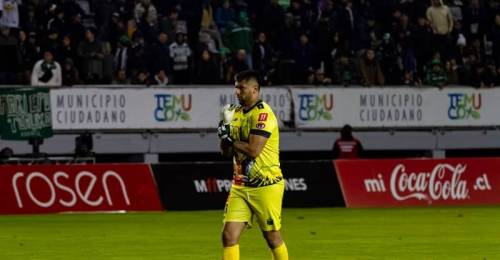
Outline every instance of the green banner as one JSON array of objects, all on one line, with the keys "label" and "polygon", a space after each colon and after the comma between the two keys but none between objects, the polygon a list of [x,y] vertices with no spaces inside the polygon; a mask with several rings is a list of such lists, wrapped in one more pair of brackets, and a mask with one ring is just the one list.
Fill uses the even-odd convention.
[{"label": "green banner", "polygon": [[53,136],[52,126],[49,89],[45,88],[0,88],[0,133],[1,139],[14,140],[25,140],[31,138],[47,138]]}]

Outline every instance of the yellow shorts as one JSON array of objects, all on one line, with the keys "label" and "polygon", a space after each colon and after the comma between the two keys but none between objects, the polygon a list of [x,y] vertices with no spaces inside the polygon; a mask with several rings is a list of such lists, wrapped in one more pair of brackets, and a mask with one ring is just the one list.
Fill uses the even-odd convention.
[{"label": "yellow shorts", "polygon": [[255,217],[262,231],[278,231],[281,227],[281,212],[283,195],[285,186],[283,181],[272,185],[261,187],[246,187],[233,185],[228,197],[224,213],[224,222],[245,222],[250,227]]}]

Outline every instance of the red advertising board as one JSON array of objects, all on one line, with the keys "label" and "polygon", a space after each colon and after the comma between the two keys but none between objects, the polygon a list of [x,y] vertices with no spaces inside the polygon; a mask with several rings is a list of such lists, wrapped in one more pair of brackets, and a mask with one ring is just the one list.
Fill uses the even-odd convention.
[{"label": "red advertising board", "polygon": [[347,207],[390,207],[413,206],[440,206],[447,205],[451,206],[466,205],[500,205],[500,158],[457,158],[453,159],[402,159],[380,160],[335,160],[334,164]]},{"label": "red advertising board", "polygon": [[0,214],[21,214],[67,212],[104,211],[154,211],[163,209],[160,202],[157,190],[150,167],[144,164],[98,164],[94,165],[42,165],[20,166],[0,166]]}]

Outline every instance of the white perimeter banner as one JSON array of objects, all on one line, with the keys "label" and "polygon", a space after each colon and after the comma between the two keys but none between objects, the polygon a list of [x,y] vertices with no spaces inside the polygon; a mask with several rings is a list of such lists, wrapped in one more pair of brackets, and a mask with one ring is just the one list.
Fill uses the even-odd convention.
[{"label": "white perimeter banner", "polygon": [[[50,90],[53,128],[57,130],[84,129],[179,129],[216,128],[219,121],[219,113],[222,106],[229,103],[238,103],[234,95],[234,88],[209,87],[205,88],[143,88],[139,89],[125,88],[63,88]],[[283,121],[291,121],[291,95],[288,88],[267,88],[262,90],[261,96],[274,110],[277,116]]]},{"label": "white perimeter banner", "polygon": [[445,88],[441,90],[436,88],[412,88],[400,87],[398,88],[291,88],[294,105],[295,124],[299,128],[338,128],[346,124],[356,127],[368,128],[373,127],[429,127],[452,126],[487,126],[500,125],[500,89]]}]

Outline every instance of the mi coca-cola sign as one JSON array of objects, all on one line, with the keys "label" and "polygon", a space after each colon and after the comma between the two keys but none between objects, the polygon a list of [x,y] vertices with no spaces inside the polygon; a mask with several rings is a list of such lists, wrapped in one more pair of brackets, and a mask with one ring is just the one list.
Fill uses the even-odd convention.
[{"label": "mi coca-cola sign", "polygon": [[162,208],[149,165],[133,164],[123,165],[105,164],[103,165],[89,165],[5,166],[0,166],[0,214],[14,214],[37,213],[93,211],[161,210]]},{"label": "mi coca-cola sign", "polygon": [[387,207],[410,206],[459,205],[500,205],[500,158],[462,158],[439,160],[429,159],[373,160],[340,160],[334,161],[336,171],[343,193],[345,201],[347,207]]}]

